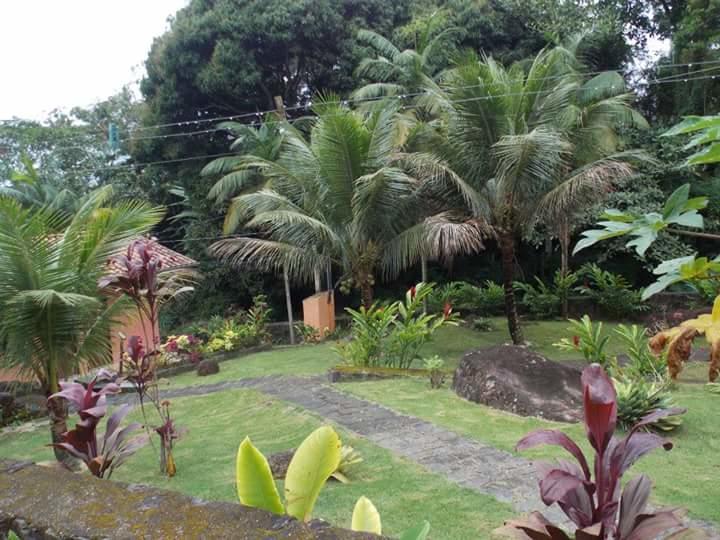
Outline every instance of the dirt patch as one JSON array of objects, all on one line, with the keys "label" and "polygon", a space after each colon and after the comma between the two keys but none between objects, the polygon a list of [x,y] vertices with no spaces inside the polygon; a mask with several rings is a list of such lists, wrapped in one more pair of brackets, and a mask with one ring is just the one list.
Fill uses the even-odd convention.
[{"label": "dirt patch", "polygon": [[575,363],[561,363],[552,361],[524,347],[508,345],[502,345],[466,353],[455,371],[452,388],[465,399],[524,416],[535,416],[555,421],[574,422],[581,420],[582,411],[581,366]]}]

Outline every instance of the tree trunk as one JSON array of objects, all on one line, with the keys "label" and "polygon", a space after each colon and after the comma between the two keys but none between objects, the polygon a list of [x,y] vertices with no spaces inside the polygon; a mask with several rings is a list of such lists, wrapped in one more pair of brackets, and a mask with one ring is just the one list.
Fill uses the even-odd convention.
[{"label": "tree trunk", "polygon": [[321,275],[321,271],[319,267],[314,269],[314,280],[315,292],[317,293],[322,291]]},{"label": "tree trunk", "polygon": [[502,259],[502,266],[503,284],[505,295],[505,309],[508,325],[509,332],[512,340],[515,345],[519,345],[524,343],[523,337],[519,322],[514,287],[515,242],[512,233],[503,231],[500,235],[499,241]]},{"label": "tree trunk", "polygon": [[[62,443],[63,441],[62,435],[68,431],[67,421],[68,415],[68,409],[66,400],[62,398],[54,398],[47,401],[47,407],[50,425],[51,439],[53,444]],[[54,455],[58,461],[74,469],[74,458],[60,448],[53,447]]]},{"label": "tree trunk", "polygon": [[[428,271],[427,260],[424,254],[421,257],[421,279],[424,284],[428,284]],[[423,301],[423,310],[426,314],[428,309],[427,300],[427,296]]]},{"label": "tree trunk", "polygon": [[[559,229],[559,238],[561,250],[561,264],[560,271],[563,278],[567,276],[569,272],[569,252],[570,236],[568,220],[564,218],[560,220]],[[563,318],[567,319],[569,311],[568,300],[567,295],[563,295],[561,310]]]},{"label": "tree trunk", "polygon": [[367,309],[369,309],[373,302],[373,288],[368,281],[364,281],[361,285],[361,297],[362,305]]},{"label": "tree trunk", "polygon": [[285,290],[286,305],[288,320],[289,334],[290,342],[293,346],[295,343],[294,328],[294,324],[292,310],[292,303],[290,286],[288,273],[286,268],[284,268],[283,271],[284,286]]}]

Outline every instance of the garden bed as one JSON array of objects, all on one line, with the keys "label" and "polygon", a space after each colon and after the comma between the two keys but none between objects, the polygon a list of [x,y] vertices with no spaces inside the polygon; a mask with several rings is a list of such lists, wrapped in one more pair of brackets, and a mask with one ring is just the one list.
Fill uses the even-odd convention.
[{"label": "garden bed", "polygon": [[[390,379],[406,377],[416,377],[429,378],[430,371],[426,369],[409,368],[409,369],[374,367],[340,366],[333,366],[328,372],[328,378],[331,383]],[[451,376],[453,372],[452,370],[442,370]]]},{"label": "garden bed", "polygon": [[[270,343],[252,347],[230,351],[221,351],[204,355],[202,360],[212,360],[219,363],[230,360],[269,350],[273,347]],[[159,378],[165,378],[188,372],[195,371],[198,364],[190,362],[158,369],[155,375]]]}]

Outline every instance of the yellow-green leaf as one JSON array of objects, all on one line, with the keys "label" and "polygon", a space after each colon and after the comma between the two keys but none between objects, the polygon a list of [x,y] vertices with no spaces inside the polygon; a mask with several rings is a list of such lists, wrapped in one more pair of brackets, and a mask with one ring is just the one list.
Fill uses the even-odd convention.
[{"label": "yellow-green leaf", "polygon": [[264,455],[251,443],[247,436],[240,445],[237,453],[236,470],[236,481],[238,497],[241,503],[245,505],[266,510],[278,514],[284,514],[285,510],[281,500],[268,463]]},{"label": "yellow-green leaf", "polygon": [[336,471],[340,462],[341,452],[341,442],[336,432],[330,426],[323,426],[312,433],[301,443],[294,455],[288,467],[285,482],[285,497],[287,513],[296,518],[303,521],[310,519],[313,508],[321,489],[332,473]]},{"label": "yellow-green leaf", "polygon": [[351,528],[353,531],[373,533],[378,535],[382,534],[381,519],[377,510],[373,504],[368,498],[361,496],[358,500],[353,511]]}]

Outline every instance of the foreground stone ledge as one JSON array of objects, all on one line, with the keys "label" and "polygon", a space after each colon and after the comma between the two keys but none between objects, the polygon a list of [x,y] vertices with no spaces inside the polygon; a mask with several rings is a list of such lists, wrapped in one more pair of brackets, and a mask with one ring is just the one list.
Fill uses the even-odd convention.
[{"label": "foreground stone ledge", "polygon": [[[43,540],[56,539],[226,539],[259,540],[274,539],[367,540],[381,538],[374,535],[357,533],[328,526],[320,522],[305,524],[293,519],[233,503],[207,502],[174,492],[151,487],[97,479],[88,475],[40,466],[25,462],[0,460],[0,538],[5,538],[8,530],[12,530],[23,539]],[[353,508],[348,508],[348,519]]]}]

